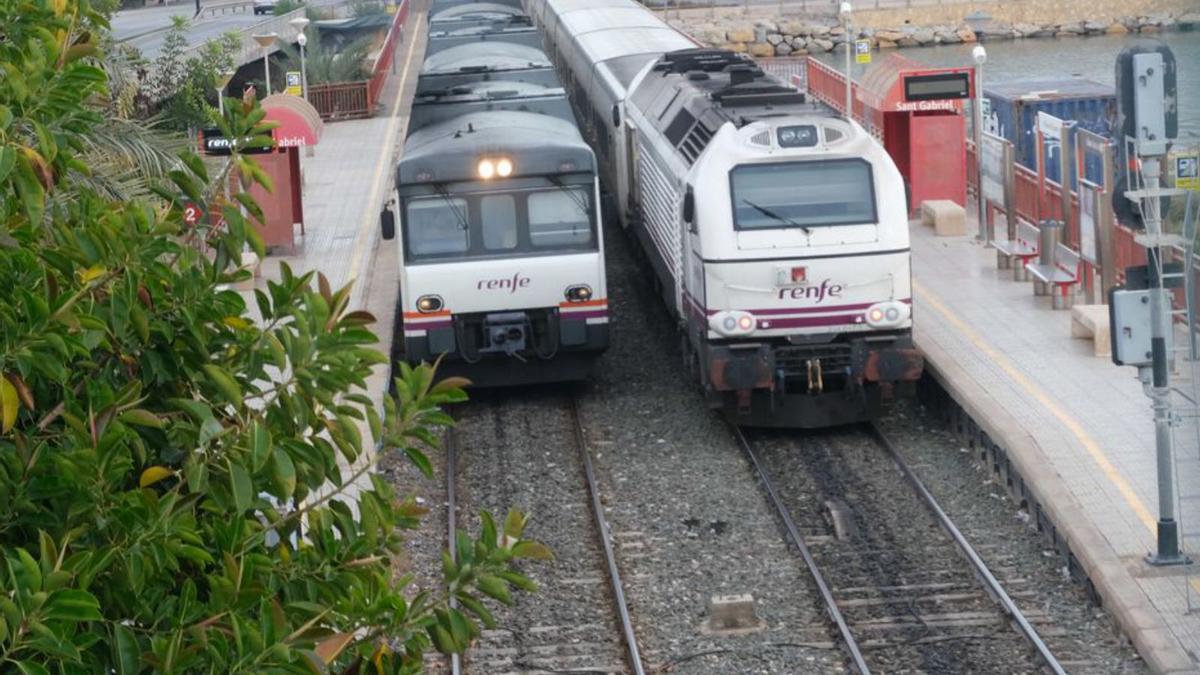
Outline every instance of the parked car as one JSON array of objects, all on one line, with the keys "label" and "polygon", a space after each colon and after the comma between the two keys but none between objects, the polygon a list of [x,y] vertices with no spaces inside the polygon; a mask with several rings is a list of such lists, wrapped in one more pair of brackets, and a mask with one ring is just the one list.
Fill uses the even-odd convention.
[{"label": "parked car", "polygon": [[273,13],[278,2],[278,0],[253,0],[253,10],[255,15],[264,14],[271,14]]}]

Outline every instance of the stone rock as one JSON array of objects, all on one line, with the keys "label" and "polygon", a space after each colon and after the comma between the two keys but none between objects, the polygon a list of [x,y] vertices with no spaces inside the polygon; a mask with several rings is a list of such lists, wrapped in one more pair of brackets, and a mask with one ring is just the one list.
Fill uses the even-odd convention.
[{"label": "stone rock", "polygon": [[1125,34],[1129,32],[1129,30],[1124,24],[1117,22],[1119,23],[1114,23],[1107,27],[1105,32],[1109,34]]},{"label": "stone rock", "polygon": [[1159,26],[1151,24],[1139,26],[1139,33],[1158,33],[1162,30]]},{"label": "stone rock", "polygon": [[768,32],[765,28],[757,27],[754,30],[754,42],[766,42]]},{"label": "stone rock", "polygon": [[698,39],[707,44],[713,45],[725,42],[726,38],[726,34],[722,31],[713,29],[709,29],[695,34]]},{"label": "stone rock", "polygon": [[1027,36],[1027,37],[1040,38],[1050,37],[1054,36],[1056,31],[1051,27],[1045,27],[1047,28],[1042,28]]},{"label": "stone rock", "polygon": [[766,33],[776,33],[780,32],[780,28],[777,23],[770,21],[757,21],[755,25],[756,30],[760,29]]},{"label": "stone rock", "polygon": [[819,53],[831,51],[835,44],[830,40],[823,38],[808,39],[807,48],[811,53]]},{"label": "stone rock", "polygon": [[749,46],[749,52],[751,56],[758,57],[767,57],[774,56],[775,52],[775,47],[769,43],[765,42],[755,42]]},{"label": "stone rock", "polygon": [[912,39],[916,41],[919,45],[926,45],[934,42],[935,34],[933,30],[926,28],[919,28],[912,34]]},{"label": "stone rock", "polygon": [[840,36],[844,34],[845,30],[843,26],[838,25],[829,29],[828,35],[836,36]]},{"label": "stone rock", "polygon": [[877,30],[875,36],[878,40],[885,40],[893,42],[899,41],[905,35],[902,32],[889,29]]},{"label": "stone rock", "polygon": [[920,46],[920,43],[914,38],[910,36],[904,36],[895,42],[901,47],[915,47]]},{"label": "stone rock", "polygon": [[1097,34],[1106,32],[1109,26],[1108,22],[1093,20],[1085,21],[1083,27],[1086,32],[1090,34]]},{"label": "stone rock", "polygon": [[961,42],[961,40],[954,31],[938,31],[935,35],[938,41],[945,44],[953,44]]},{"label": "stone rock", "polygon": [[792,48],[789,43],[783,42],[775,45],[775,56],[787,56],[791,54]]},{"label": "stone rock", "polygon": [[776,33],[772,33],[767,35],[767,42],[773,45],[778,45],[784,41],[783,35]]},{"label": "stone rock", "polygon": [[1057,33],[1065,33],[1077,35],[1081,35],[1086,32],[1083,24],[1079,22],[1067,23],[1059,25]]},{"label": "stone rock", "polygon": [[794,36],[807,34],[807,26],[805,23],[794,21],[787,21],[779,23],[779,31],[785,34]]},{"label": "stone rock", "polygon": [[893,49],[898,47],[897,42],[889,40],[883,40],[881,39],[877,41],[877,46],[880,50],[885,49]]},{"label": "stone rock", "polygon": [[974,28],[979,40],[990,39],[1008,39],[1012,37],[1013,27],[1011,23],[996,21],[988,21]]},{"label": "stone rock", "polygon": [[1181,26],[1195,26],[1200,25],[1200,12],[1190,12],[1180,15],[1175,22]]},{"label": "stone rock", "polygon": [[977,37],[973,30],[968,27],[964,27],[957,30],[956,34],[962,42],[972,43],[977,41]]},{"label": "stone rock", "polygon": [[755,37],[753,29],[731,29],[725,34],[729,42],[740,43],[744,43],[753,42]]},{"label": "stone rock", "polygon": [[808,34],[811,36],[823,37],[829,35],[831,31],[830,26],[818,24],[809,25],[810,32]]},{"label": "stone rock", "polygon": [[748,50],[745,42],[728,42],[718,45],[718,48],[739,53],[744,53]]},{"label": "stone rock", "polygon": [[1054,36],[1058,38],[1067,38],[1080,37],[1082,34],[1068,31],[1059,31],[1054,33]]},{"label": "stone rock", "polygon": [[1013,27],[1014,32],[1018,33],[1023,37],[1028,37],[1042,29],[1039,25],[1031,23],[1016,23]]},{"label": "stone rock", "polygon": [[806,39],[802,37],[794,37],[790,42],[793,51],[806,49],[807,44]]}]

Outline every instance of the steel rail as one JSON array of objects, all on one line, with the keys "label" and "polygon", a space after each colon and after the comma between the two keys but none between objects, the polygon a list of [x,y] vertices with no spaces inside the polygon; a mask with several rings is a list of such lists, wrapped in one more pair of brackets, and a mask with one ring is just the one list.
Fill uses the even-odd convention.
[{"label": "steel rail", "polygon": [[[458,561],[456,537],[456,489],[455,480],[456,470],[457,436],[453,428],[447,430],[445,437],[447,520],[447,536],[449,555],[456,565]],[[461,675],[462,669],[460,655],[453,652],[450,656],[450,670],[452,675]],[[449,601],[452,608],[457,608],[457,600],[452,596]]]},{"label": "steel rail", "polygon": [[608,522],[604,515],[591,457],[586,442],[584,430],[575,397],[571,396],[569,400],[569,409],[580,457],[583,465],[593,513],[605,556],[611,588],[616,603],[630,667],[635,675],[645,675],[631,616],[628,607],[620,574],[611,542],[611,535]]},{"label": "steel rail", "polygon": [[972,565],[976,573],[1001,607],[1017,625],[1018,630],[1032,645],[1050,670],[1057,675],[1066,675],[1066,671],[1051,652],[1032,625],[1013,601],[979,555],[961,533],[925,486],[903,460],[893,444],[876,425],[870,423],[869,428],[913,489],[921,498]]},{"label": "steel rail", "polygon": [[870,670],[854,637],[826,581],[794,521],[787,507],[783,502],[754,450],[752,445],[740,427],[733,425],[732,429],[742,449],[753,466],[771,501],[787,530],[789,537],[800,553],[817,587],[830,616],[835,623],[842,638],[843,646],[859,675],[870,675]]}]

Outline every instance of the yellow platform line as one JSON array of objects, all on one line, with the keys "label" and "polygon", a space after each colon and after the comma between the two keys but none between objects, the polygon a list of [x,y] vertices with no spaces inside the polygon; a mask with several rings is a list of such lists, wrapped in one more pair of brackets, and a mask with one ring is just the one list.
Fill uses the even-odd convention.
[{"label": "yellow platform line", "polygon": [[[409,37],[409,46],[401,73],[400,85],[390,110],[389,121],[381,146],[381,150],[377,160],[370,193],[367,204],[372,205],[378,204],[383,181],[389,173],[399,118],[398,113],[404,97],[404,87],[410,73],[410,68],[417,42],[416,31],[420,30],[420,14],[414,12],[408,17],[408,21],[417,21],[413,25],[413,32]],[[370,228],[377,226],[377,213],[368,206],[360,223],[347,277],[347,282],[357,282],[362,272],[361,267],[366,259],[367,243],[374,240],[370,235]],[[355,287],[356,295],[366,290]]]},{"label": "yellow platform line", "polygon": [[1157,532],[1157,520],[1144,505],[1134,490],[1106,456],[1098,442],[1089,434],[1077,420],[1060,406],[1054,398],[1033,382],[1005,356],[962,320],[933,293],[914,280],[913,285],[915,291],[921,296],[922,306],[931,308],[938,313],[1017,384],[1054,416],[1079,442],[1152,535]]}]

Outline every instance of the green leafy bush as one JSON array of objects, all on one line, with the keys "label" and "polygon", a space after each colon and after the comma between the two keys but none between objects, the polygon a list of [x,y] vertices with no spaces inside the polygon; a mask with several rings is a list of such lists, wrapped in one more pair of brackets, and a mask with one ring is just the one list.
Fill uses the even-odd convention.
[{"label": "green leafy bush", "polygon": [[[432,367],[400,368],[395,395],[379,412],[364,393],[366,379],[385,359],[375,348],[371,314],[348,308],[349,288],[334,289],[317,273],[295,274],[288,268],[255,297],[253,310],[229,285],[249,275],[239,268],[244,246],[263,252],[254,224],[262,211],[244,191],[220,198],[233,167],[242,183],[270,181],[240,149],[270,143],[263,112],[253,100],[234,101],[218,124],[238,147],[220,174],[211,176],[197,156],[184,154],[155,201],[114,201],[70,180],[91,170],[78,158],[101,121],[106,79],[94,45],[104,21],[84,0],[52,0],[41,3],[0,3],[0,65],[22,77],[0,77],[0,287],[0,458],[0,672],[108,673],[419,672],[424,650],[462,651],[492,618],[482,597],[511,602],[510,587],[533,588],[511,565],[515,558],[550,556],[542,545],[522,539],[524,515],[509,513],[501,539],[490,516],[477,540],[460,533],[461,562],[445,564],[446,584],[439,592],[407,594],[407,579],[393,579],[391,560],[422,510],[399,497],[360,460],[376,440],[382,451],[401,450],[428,473],[426,449],[436,446],[437,430],[453,423],[440,406],[465,399],[460,381],[435,382]],[[185,201],[222,214],[224,226],[183,222]],[[354,508],[335,497],[350,481],[363,486]],[[362,467],[346,477],[340,465]],[[449,608],[454,596],[466,611]]]}]

